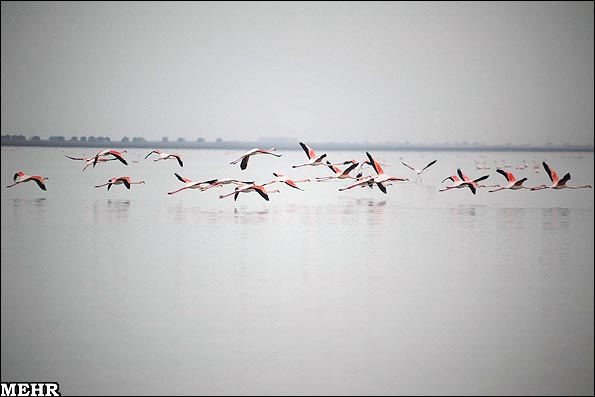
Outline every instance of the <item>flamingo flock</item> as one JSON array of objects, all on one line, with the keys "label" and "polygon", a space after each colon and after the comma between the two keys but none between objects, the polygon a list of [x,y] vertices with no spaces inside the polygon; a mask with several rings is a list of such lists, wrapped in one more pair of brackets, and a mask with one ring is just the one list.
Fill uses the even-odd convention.
[{"label": "flamingo flock", "polygon": [[[409,178],[390,175],[384,171],[383,165],[369,152],[365,152],[367,158],[363,161],[347,160],[334,163],[328,160],[326,153],[318,154],[307,144],[299,142],[307,157],[308,161],[302,164],[292,165],[292,168],[311,166],[323,166],[330,169],[334,175],[316,177],[315,182],[324,182],[332,180],[353,180],[352,184],[338,188],[339,192],[359,187],[372,189],[376,187],[384,194],[388,193],[387,187],[403,182],[409,182]],[[533,187],[523,186],[528,177],[517,179],[513,173],[497,166],[496,172],[502,175],[507,181],[506,185],[486,185],[479,183],[489,178],[489,174],[472,178],[468,176],[459,168],[451,175],[443,179],[442,184],[448,180],[453,183],[438,190],[442,192],[457,189],[469,189],[474,196],[480,188],[497,188],[487,191],[491,193],[506,190],[524,190],[535,191],[547,189],[575,189],[592,188],[591,184],[572,186],[567,184],[571,177],[567,172],[562,178],[544,161],[542,165],[550,180],[550,185],[543,184]],[[175,178],[184,184],[177,189],[166,193],[171,196],[185,190],[205,191],[217,187],[223,187],[227,185],[235,185],[233,191],[219,195],[220,199],[233,196],[236,201],[241,193],[255,192],[265,200],[269,202],[271,193],[279,193],[279,189],[267,190],[266,186],[280,183],[297,190],[304,191],[298,184],[311,182],[310,178],[298,179],[273,171],[274,179],[265,183],[233,178],[209,178],[199,181],[193,181],[174,172]],[[93,157],[78,157],[65,155],[68,159],[85,162],[84,171],[90,167],[116,160],[125,165],[129,165],[124,156],[125,150],[119,151],[111,149],[98,151]],[[265,149],[253,148],[228,164],[234,165],[239,163],[242,171],[246,171],[250,157],[260,154],[269,155],[278,158],[283,155],[275,153],[276,148]],[[30,176],[19,170],[14,174],[12,183],[5,187],[10,188],[25,182],[34,181],[41,190],[47,190],[45,182],[50,178],[37,175]],[[110,178],[107,182],[95,185],[96,189],[107,186],[108,192],[113,185],[124,185],[128,190],[133,185],[145,184],[144,180],[133,181],[128,175]],[[145,161],[153,154],[159,155],[154,161],[174,159],[183,167],[182,155],[166,153],[155,148],[144,157]],[[419,170],[401,160],[402,165],[416,174],[416,182],[421,182],[421,176],[438,161],[433,160]],[[362,168],[363,164],[371,166],[373,173],[363,176]]]}]

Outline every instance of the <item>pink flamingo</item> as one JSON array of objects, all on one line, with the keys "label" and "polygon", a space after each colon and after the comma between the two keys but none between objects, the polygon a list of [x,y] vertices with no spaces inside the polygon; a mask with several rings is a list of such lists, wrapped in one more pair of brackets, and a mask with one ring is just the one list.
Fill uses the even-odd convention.
[{"label": "pink flamingo", "polygon": [[304,189],[298,187],[296,183],[305,182],[310,182],[310,179],[306,179],[296,180],[291,179],[287,176],[273,172],[273,175],[277,178],[274,180],[269,182],[262,185],[263,186],[279,182],[280,183],[284,183],[289,186],[293,188],[298,189],[303,191]]},{"label": "pink flamingo", "polygon": [[241,161],[240,166],[241,170],[245,170],[247,168],[248,162],[251,156],[258,154],[267,154],[272,155],[277,157],[281,157],[283,155],[271,153],[277,149],[273,147],[268,150],[259,148],[254,148],[245,153],[240,157],[229,164],[236,164]]},{"label": "pink flamingo", "polygon": [[41,189],[45,191],[47,190],[45,185],[44,180],[49,180],[49,178],[35,175],[36,176],[30,176],[25,174],[21,171],[16,172],[13,177],[13,182],[15,182],[10,185],[5,186],[9,188],[21,183],[32,181],[36,182],[36,183]]},{"label": "pink flamingo", "polygon": [[254,181],[242,181],[237,179],[231,178],[225,178],[223,179],[215,179],[212,183],[205,187],[201,188],[202,191],[207,190],[214,187],[218,187],[229,184],[244,185],[249,185],[254,184]]},{"label": "pink flamingo", "polygon": [[115,178],[110,178],[107,183],[105,183],[94,187],[99,188],[107,185],[107,190],[111,190],[110,189],[112,185],[117,185],[124,184],[127,189],[130,189],[131,184],[143,184],[146,182],[144,181],[138,181],[132,182],[129,176],[121,176],[121,177]]},{"label": "pink flamingo", "polygon": [[181,167],[183,167],[183,162],[180,155],[178,154],[171,154],[163,152],[160,150],[156,149],[154,150],[153,150],[145,156],[145,159],[154,153],[158,154],[160,156],[156,159],[154,159],[155,162],[161,160],[172,159],[176,159]]},{"label": "pink flamingo", "polygon": [[566,173],[562,179],[559,179],[557,173],[553,170],[543,161],[544,170],[545,169],[552,183],[548,186],[543,184],[535,187],[531,188],[532,191],[536,190],[540,190],[549,188],[558,190],[568,188],[566,189],[571,189],[592,188],[592,186],[590,185],[570,186],[566,184],[571,178],[570,173]]},{"label": "pink flamingo", "polygon": [[357,167],[358,167],[359,163],[353,162],[349,167],[342,171],[336,166],[327,161],[328,166],[336,175],[325,177],[317,177],[316,179],[318,182],[323,181],[327,181],[333,179],[357,179],[348,174]]},{"label": "pink flamingo", "polygon": [[457,169],[458,177],[457,175],[453,175],[446,178],[441,182],[443,182],[449,179],[454,182],[454,184],[438,191],[441,192],[457,188],[469,187],[473,194],[476,194],[476,188],[485,185],[478,185],[478,181],[479,182],[486,179],[490,176],[489,175],[485,175],[474,180],[472,180],[462,173],[461,169]]},{"label": "pink flamingo", "polygon": [[98,162],[100,157],[110,155],[114,156],[114,157],[120,161],[125,165],[129,165],[128,164],[121,154],[127,152],[126,150],[122,150],[121,152],[115,150],[109,149],[108,150],[104,150],[97,153],[94,157],[93,167],[95,167],[96,163]]},{"label": "pink flamingo", "polygon": [[217,181],[216,179],[207,181],[199,182],[195,182],[187,178],[185,178],[176,173],[173,174],[180,180],[180,181],[185,183],[184,186],[174,191],[166,193],[170,195],[174,194],[186,189],[202,189],[201,185],[206,184],[211,184]]},{"label": "pink flamingo", "polygon": [[531,189],[531,188],[523,186],[523,183],[528,179],[525,177],[517,181],[512,172],[511,172],[500,169],[495,170],[504,176],[509,183],[507,186],[504,186],[494,190],[490,190],[489,192],[494,192],[506,189],[510,190]]},{"label": "pink flamingo", "polygon": [[244,185],[236,187],[234,191],[228,194],[218,196],[220,199],[234,195],[234,201],[236,201],[240,193],[245,193],[256,192],[267,201],[269,201],[268,193],[278,193],[280,190],[274,190],[268,191],[261,185],[250,184],[248,185]]},{"label": "pink flamingo", "polygon": [[[73,157],[66,155],[64,156],[66,157],[73,160],[84,161],[86,164],[83,169],[83,171],[84,171],[95,162],[95,157],[86,158],[84,157]],[[117,158],[99,158],[98,157],[97,162],[105,162],[115,160],[117,160]]]},{"label": "pink flamingo", "polygon": [[299,142],[300,146],[302,147],[306,154],[309,160],[307,163],[291,166],[294,168],[306,166],[318,166],[327,165],[323,163],[322,164],[323,159],[328,155],[326,153],[320,156],[317,156],[313,149],[308,146],[302,142]]},{"label": "pink flamingo", "polygon": [[369,152],[365,152],[371,162],[373,167],[377,174],[372,180],[385,195],[387,193],[386,189],[386,185],[387,185],[394,181],[409,181],[409,178],[400,178],[388,175],[384,171],[378,162],[373,158]]},{"label": "pink flamingo", "polygon": [[362,176],[359,173],[356,178],[357,182],[353,184],[346,187],[340,188],[337,190],[342,191],[343,191],[351,189],[357,187],[368,187],[372,189],[374,185],[374,175]]}]

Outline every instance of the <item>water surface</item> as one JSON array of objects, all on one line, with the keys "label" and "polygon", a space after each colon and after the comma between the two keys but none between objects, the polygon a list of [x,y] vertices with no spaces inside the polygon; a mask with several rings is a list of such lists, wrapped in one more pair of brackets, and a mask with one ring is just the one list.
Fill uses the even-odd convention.
[{"label": "water surface", "polygon": [[[268,203],[254,193],[219,200],[218,195],[234,190],[229,186],[202,192],[191,190],[171,195],[165,194],[182,186],[173,173],[197,180],[237,176],[267,183],[275,171],[300,179],[332,174],[323,167],[290,168],[307,160],[302,151],[280,152],[284,157],[255,156],[245,171],[228,163],[243,153],[225,150],[183,150],[184,169],[175,162],[143,160],[148,151],[129,150],[127,167],[116,161],[82,171],[83,164],[63,157],[93,155],[93,149],[31,148],[2,147],[2,182],[9,184],[15,171],[50,177],[46,193],[31,182],[2,190],[2,256],[1,261],[2,381],[58,380],[62,394],[375,394],[593,394],[594,353],[593,189],[489,192],[481,188],[474,197],[468,189],[439,192],[442,180],[460,168],[472,177],[490,174],[486,182],[504,184],[504,178],[495,172],[495,165],[510,163],[510,170],[533,186],[548,182],[543,168],[537,174],[531,166],[544,160],[561,175],[570,170],[573,184],[593,184],[593,153],[526,153],[388,152],[372,153],[386,164],[386,173],[412,179],[388,188],[388,195],[367,188],[337,191],[349,182],[305,183],[302,192],[280,184]],[[124,174],[146,184],[97,189],[92,186]],[[414,173],[400,164],[401,159],[418,167],[439,159],[418,182]],[[360,152],[329,152],[330,161],[366,158]],[[492,167],[476,170],[476,160]],[[525,160],[531,167],[516,170]]]}]

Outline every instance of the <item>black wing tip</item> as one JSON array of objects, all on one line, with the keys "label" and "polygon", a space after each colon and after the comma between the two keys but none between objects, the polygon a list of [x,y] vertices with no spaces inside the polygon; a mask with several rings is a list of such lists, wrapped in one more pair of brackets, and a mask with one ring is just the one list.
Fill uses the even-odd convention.
[{"label": "black wing tip", "polygon": [[387,194],[387,191],[385,186],[381,183],[377,183],[378,188],[385,194]]}]

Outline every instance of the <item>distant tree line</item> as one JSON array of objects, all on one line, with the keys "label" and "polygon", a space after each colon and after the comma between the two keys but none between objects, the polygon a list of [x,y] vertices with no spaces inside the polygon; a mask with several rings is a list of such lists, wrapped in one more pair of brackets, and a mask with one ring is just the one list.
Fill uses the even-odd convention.
[{"label": "distant tree line", "polygon": [[[1,143],[39,142],[43,140],[38,136],[32,136],[29,140],[23,135],[1,135]],[[68,141],[72,142],[93,143],[110,143],[111,139],[109,137],[81,136],[82,137],[72,136]],[[131,139],[126,136],[119,141],[123,143],[142,144],[148,141],[142,137],[134,137]],[[68,142],[65,136],[50,136],[47,141],[53,143],[59,143]],[[182,144],[186,142],[186,138],[180,137],[175,142]],[[196,139],[196,143],[202,143],[206,142],[204,138],[200,137]],[[168,137],[162,137],[162,143],[168,143],[169,141]],[[222,142],[222,138],[217,138],[217,142]]]}]

